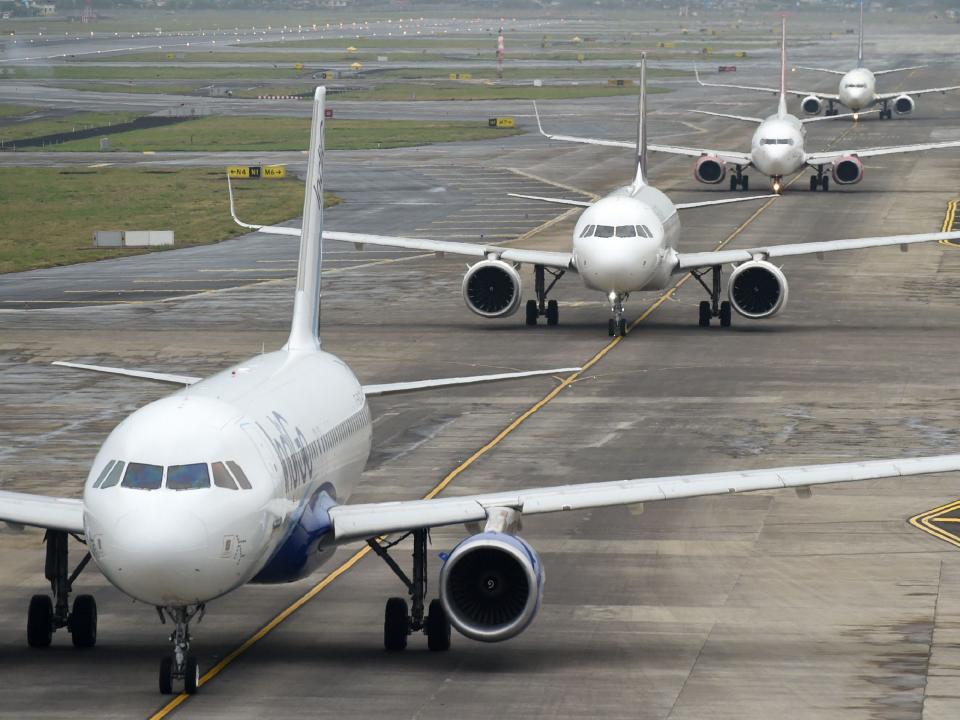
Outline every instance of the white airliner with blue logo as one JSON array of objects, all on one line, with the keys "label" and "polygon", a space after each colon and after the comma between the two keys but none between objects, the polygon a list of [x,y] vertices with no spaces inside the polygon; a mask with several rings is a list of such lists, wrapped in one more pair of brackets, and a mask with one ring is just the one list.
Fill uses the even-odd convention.
[{"label": "white airliner with blue logo", "polygon": [[[281,350],[252,357],[209,378],[68,363],[57,364],[181,385],[181,389],[132,413],[108,435],[93,462],[80,500],[0,491],[0,521],[47,529],[45,573],[54,595],[35,594],[28,605],[27,641],[34,649],[50,646],[56,629],[68,628],[74,645],[88,647],[96,644],[97,604],[87,593],[68,598],[90,558],[113,585],[136,600],[155,607],[160,617],[173,623],[172,653],[160,662],[159,689],[166,694],[181,684],[186,693],[197,692],[201,672],[190,648],[190,623],[204,617],[208,604],[248,583],[287,583],[311,575],[341,543],[365,539],[404,581],[410,598],[390,597],[384,615],[384,646],[393,652],[404,649],[412,632],[424,632],[430,650],[445,651],[450,647],[451,625],[468,638],[490,642],[506,640],[525,630],[538,614],[544,585],[543,568],[533,547],[515,534],[522,516],[699,496],[960,470],[960,454],[602,482],[532,489],[509,487],[498,493],[384,503],[347,504],[364,468],[371,446],[371,419],[367,399],[371,396],[578,370],[571,368],[363,386],[343,361],[321,349],[318,331],[322,248],[322,172],[325,90],[319,87],[315,98],[294,309],[289,341]],[[481,525],[444,557],[438,598],[427,602],[427,530],[457,524]],[[415,543],[411,578],[390,557],[385,535],[411,534]],[[74,570],[67,562],[70,535],[86,545],[87,553]]]}]

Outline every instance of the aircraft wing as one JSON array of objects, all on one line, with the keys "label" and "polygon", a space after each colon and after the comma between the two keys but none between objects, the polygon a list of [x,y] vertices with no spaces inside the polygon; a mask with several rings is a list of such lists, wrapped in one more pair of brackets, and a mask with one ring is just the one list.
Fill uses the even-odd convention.
[{"label": "aircraft wing", "polygon": [[835,483],[956,471],[960,470],[960,454],[920,458],[908,458],[827,464],[590,483],[434,499],[335,506],[329,512],[336,540],[340,542],[411,530],[486,520],[489,509],[506,507],[520,511],[522,516],[684,498]]},{"label": "aircraft wing", "polygon": [[[703,82],[695,65],[695,76],[697,81],[701,86],[737,89],[770,93],[779,96],[780,88],[721,83]],[[835,100],[839,100],[839,94],[826,93],[814,91],[800,90],[793,90],[787,89],[786,94],[798,97],[806,97],[810,95]]]},{"label": "aircraft wing", "polygon": [[879,100],[889,100],[903,95],[916,96],[935,93],[944,93],[950,91],[960,90],[960,85],[955,86],[950,86],[934,88],[928,88],[916,90],[907,90],[895,92],[883,93],[878,93],[874,96]]},{"label": "aircraft wing", "polygon": [[885,70],[876,71],[872,71],[872,73],[875,77],[889,74],[899,72],[921,69],[928,67],[926,64],[921,66],[913,66],[897,68]]},{"label": "aircraft wing", "polygon": [[650,144],[647,150],[671,154],[682,155],[692,157],[698,157],[706,155],[714,156],[727,163],[745,167],[750,166],[752,161],[750,153],[733,151],[723,151],[704,148],[696,148],[677,146]]},{"label": "aircraft wing", "polygon": [[960,147],[960,140],[951,141],[871,148],[855,150],[848,150],[806,153],[806,164],[814,166],[836,162],[843,157],[852,155],[862,158],[893,154],[906,153]]},{"label": "aircraft wing", "polygon": [[[728,198],[714,200],[685,203],[677,203],[673,206],[678,210],[684,210],[731,203],[766,199],[778,196],[773,194],[755,196]],[[563,205],[583,207],[590,207],[592,203],[582,201],[527,195],[512,193],[507,194],[514,197],[543,201],[544,202]]]},{"label": "aircraft wing", "polygon": [[54,361],[53,365],[96,372],[137,378],[173,384],[189,386],[198,382],[203,378],[197,377],[139,370],[91,365],[62,361]]},{"label": "aircraft wing", "polygon": [[847,74],[843,71],[839,71],[837,70],[824,68],[807,66],[801,66],[793,66],[797,69],[805,70],[828,73],[838,75],[842,75]]},{"label": "aircraft wing", "polygon": [[960,240],[960,231],[886,236],[778,245],[738,250],[724,250],[694,253],[677,253],[677,264],[674,272],[679,272],[725,264],[746,262],[755,259],[773,259],[792,256],[899,245],[904,246],[917,243],[936,242],[943,240]]},{"label": "aircraft wing", "polygon": [[363,385],[363,392],[368,397],[402,393],[442,387],[462,386],[497,381],[547,375],[552,375],[577,372],[582,368],[577,367],[542,370],[515,372],[426,380],[370,385]]},{"label": "aircraft wing", "polygon": [[83,503],[81,499],[53,497],[34,494],[4,491],[0,491],[0,522],[4,522],[17,526],[31,526],[80,534],[84,533],[83,518]]},{"label": "aircraft wing", "polygon": [[697,110],[696,109],[689,112],[705,115],[737,120],[759,124],[763,122],[762,118],[725,113],[715,112],[711,111]]}]

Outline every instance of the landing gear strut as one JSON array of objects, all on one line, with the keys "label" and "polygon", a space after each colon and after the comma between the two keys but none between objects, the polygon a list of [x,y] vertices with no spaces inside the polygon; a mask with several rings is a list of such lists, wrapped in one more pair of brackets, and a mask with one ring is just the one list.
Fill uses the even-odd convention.
[{"label": "landing gear strut", "polygon": [[839,110],[835,108],[833,100],[828,100],[828,107],[825,112],[825,116],[833,116],[839,114]]},{"label": "landing gear strut", "polygon": [[48,530],[45,537],[46,544],[45,577],[50,582],[53,595],[35,595],[31,598],[28,614],[27,632],[28,646],[36,648],[48,647],[56,630],[65,627],[70,631],[74,647],[92,647],[96,644],[97,621],[97,609],[93,595],[78,595],[74,600],[72,612],[70,608],[69,597],[74,582],[92,558],[88,552],[73,571],[69,573],[68,533],[60,530]]},{"label": "landing gear strut", "polygon": [[[422,631],[426,634],[428,647],[432,651],[446,651],[450,649],[451,627],[440,599],[431,599],[426,614],[424,604],[428,588],[427,565],[427,552],[428,530],[422,527],[388,543],[373,537],[366,542],[406,586],[411,599],[410,608],[403,597],[392,597],[386,602],[384,620],[384,646],[387,651],[399,651],[407,648],[407,639],[412,633]],[[414,541],[412,581],[396,561],[389,555],[389,550],[411,535]]]},{"label": "landing gear strut", "polygon": [[879,113],[879,119],[882,120],[886,119],[887,120],[892,119],[892,110],[888,107],[888,103],[884,102],[882,108]]},{"label": "landing gear strut", "polygon": [[618,336],[623,337],[627,334],[626,321],[624,317],[624,302],[627,298],[628,294],[612,292],[609,295],[613,317],[608,320],[608,334],[612,337]]},{"label": "landing gear strut", "polygon": [[[556,326],[559,321],[559,308],[556,300],[547,300],[547,296],[559,279],[565,274],[566,270],[555,270],[546,268],[542,265],[534,265],[536,300],[528,300],[526,304],[526,325],[537,325],[539,316],[546,316],[548,326]],[[546,275],[549,271],[552,278],[550,285],[546,285]]]},{"label": "landing gear strut", "polygon": [[743,174],[741,166],[736,166],[736,174],[730,176],[730,191],[736,190],[738,186],[746,192],[749,188],[749,180],[747,175]]},{"label": "landing gear strut", "polygon": [[[710,300],[701,301],[699,305],[699,327],[709,327],[711,323],[711,318],[719,317],[721,327],[730,327],[732,320],[732,309],[729,301],[720,301],[722,273],[722,266],[716,265],[709,270],[695,270],[690,273],[699,282],[710,295]],[[712,272],[712,282],[709,287],[702,277],[708,272]]]},{"label": "landing gear strut", "polygon": [[817,167],[817,175],[810,177],[810,191],[815,191],[819,188],[825,192],[829,190],[829,176],[824,173],[824,167],[821,165]]},{"label": "landing gear strut", "polygon": [[157,613],[164,624],[168,617],[174,625],[174,629],[170,636],[170,640],[173,644],[173,654],[162,659],[159,672],[159,689],[162,694],[172,694],[174,681],[183,681],[183,692],[189,695],[197,692],[200,678],[199,665],[194,655],[189,652],[191,640],[189,625],[195,616],[200,623],[205,611],[205,605],[200,604],[191,606],[167,607],[157,607]]}]

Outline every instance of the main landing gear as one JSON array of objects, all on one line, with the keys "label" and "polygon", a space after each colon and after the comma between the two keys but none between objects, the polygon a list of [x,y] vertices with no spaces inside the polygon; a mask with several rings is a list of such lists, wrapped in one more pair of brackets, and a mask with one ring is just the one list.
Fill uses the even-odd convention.
[{"label": "main landing gear", "polygon": [[624,317],[624,302],[627,298],[629,294],[621,293],[611,292],[608,297],[611,304],[611,311],[614,316],[608,320],[608,335],[611,337],[624,337],[627,333],[626,321]]},{"label": "main landing gear", "polygon": [[[422,527],[388,543],[375,538],[367,540],[368,544],[379,557],[384,560],[406,587],[411,599],[411,608],[403,597],[392,597],[386,602],[384,620],[384,648],[389,651],[400,651],[406,649],[408,637],[415,632],[423,631],[426,635],[428,648],[432,651],[449,651],[451,640],[451,627],[440,599],[431,600],[426,614],[424,604],[428,588],[427,569],[427,550],[428,530]],[[414,541],[412,581],[396,561],[389,555],[389,550],[411,535]]]},{"label": "main landing gear", "polygon": [[173,654],[162,659],[159,672],[159,689],[162,694],[172,694],[174,681],[182,681],[184,692],[189,695],[196,693],[200,683],[199,665],[194,655],[189,652],[191,637],[188,624],[196,617],[199,623],[202,619],[205,609],[203,603],[199,605],[172,607],[157,607],[157,612],[163,624],[168,617],[174,625],[174,629],[170,636],[170,640],[173,644]]},{"label": "main landing gear", "polygon": [[825,116],[834,116],[839,114],[839,110],[835,108],[834,101],[832,100],[828,100],[828,107],[825,111]]},{"label": "main landing gear", "polygon": [[68,532],[56,530],[48,530],[45,537],[46,546],[45,577],[50,582],[53,595],[34,595],[29,603],[27,630],[28,646],[35,648],[49,647],[55,630],[65,627],[69,630],[74,646],[82,648],[92,647],[96,644],[97,624],[97,609],[93,595],[77,595],[70,610],[69,597],[74,582],[92,558],[88,552],[73,571],[69,573],[68,542]]},{"label": "main landing gear", "polygon": [[879,120],[888,120],[892,119],[892,109],[888,107],[888,103],[883,103],[883,106],[879,113]]},{"label": "main landing gear", "polygon": [[[701,301],[699,305],[699,327],[709,327],[711,323],[711,318],[719,317],[721,327],[730,327],[732,320],[732,309],[729,301],[720,301],[722,272],[721,266],[715,265],[709,270],[695,270],[690,273],[699,282],[710,295],[710,300]],[[708,272],[712,272],[712,283],[709,287],[702,277]]]},{"label": "main landing gear", "polygon": [[810,177],[810,191],[815,191],[819,188],[825,192],[829,190],[829,176],[825,174],[823,166],[822,165],[817,167],[817,174]]},{"label": "main landing gear", "polygon": [[[559,321],[559,308],[556,300],[547,300],[547,296],[559,279],[565,274],[565,270],[558,270],[548,269],[541,265],[534,265],[536,300],[528,300],[526,304],[526,324],[530,326],[537,325],[539,316],[546,316],[547,326],[556,326]],[[552,278],[548,287],[546,284],[545,276],[549,272]]]},{"label": "main landing gear", "polygon": [[731,175],[730,180],[730,190],[733,191],[739,187],[746,192],[749,188],[749,179],[747,175],[743,174],[740,166],[736,166],[736,175]]}]

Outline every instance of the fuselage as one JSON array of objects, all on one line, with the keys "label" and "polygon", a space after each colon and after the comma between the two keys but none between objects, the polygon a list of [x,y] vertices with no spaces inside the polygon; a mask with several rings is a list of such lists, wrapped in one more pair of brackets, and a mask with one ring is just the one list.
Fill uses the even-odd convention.
[{"label": "fuselage", "polygon": [[680,227],[676,207],[666,195],[653,187],[643,185],[638,188],[625,186],[602,198],[582,213],[574,229],[572,244],[573,262],[586,287],[606,293],[625,294],[635,291],[661,289],[667,285],[675,263],[674,258]]},{"label": "fuselage", "polygon": [[768,117],[758,125],[751,142],[751,161],[756,168],[769,177],[777,178],[797,172],[804,167],[805,155],[804,145],[805,131],[801,120],[790,114],[775,114]]},{"label": "fuselage", "polygon": [[260,355],[144,407],[130,415],[113,430],[98,452],[84,490],[84,531],[94,561],[113,584],[133,598],[162,607],[206,602],[248,582],[286,582],[305,576],[329,557],[327,508],[347,500],[367,461],[371,439],[370,413],[361,386],[347,365],[334,356],[320,351],[277,352]]},{"label": "fuselage", "polygon": [[857,112],[868,108],[875,103],[875,90],[876,82],[874,74],[866,68],[858,67],[848,72],[841,77],[838,92],[840,102],[851,110]]}]

